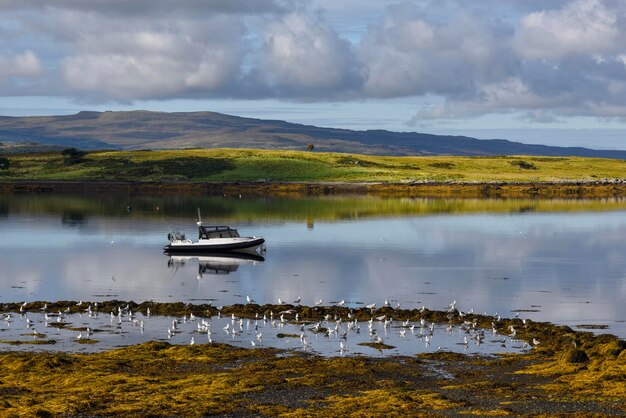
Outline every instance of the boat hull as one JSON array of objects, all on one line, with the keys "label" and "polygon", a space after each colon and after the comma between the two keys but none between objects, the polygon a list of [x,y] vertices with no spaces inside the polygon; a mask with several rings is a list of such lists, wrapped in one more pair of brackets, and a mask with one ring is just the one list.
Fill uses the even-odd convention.
[{"label": "boat hull", "polygon": [[245,240],[239,240],[232,242],[220,242],[217,240],[213,240],[213,242],[183,243],[172,243],[167,245],[162,249],[169,254],[181,253],[188,254],[201,254],[227,252],[231,251],[244,252],[250,252],[254,251],[262,245],[266,241],[262,238],[252,238]]}]

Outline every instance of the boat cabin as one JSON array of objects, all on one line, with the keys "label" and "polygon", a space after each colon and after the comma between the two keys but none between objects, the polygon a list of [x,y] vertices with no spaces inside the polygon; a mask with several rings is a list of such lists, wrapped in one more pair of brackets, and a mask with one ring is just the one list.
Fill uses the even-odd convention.
[{"label": "boat cabin", "polygon": [[240,237],[240,236],[237,230],[228,226],[199,226],[199,239],[224,238],[236,238]]}]

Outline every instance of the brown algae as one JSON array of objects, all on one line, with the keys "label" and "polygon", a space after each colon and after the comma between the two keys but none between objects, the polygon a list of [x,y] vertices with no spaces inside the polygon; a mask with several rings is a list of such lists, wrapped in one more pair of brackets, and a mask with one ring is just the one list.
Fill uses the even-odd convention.
[{"label": "brown algae", "polygon": [[[153,342],[92,354],[45,353],[14,351],[0,353],[0,407],[6,416],[106,416],[116,414],[138,416],[202,416],[220,414],[283,416],[437,416],[441,414],[492,416],[507,415],[626,415],[626,343],[614,336],[574,331],[567,327],[516,319],[495,319],[489,316],[430,311],[382,309],[374,313],[392,318],[469,324],[482,327],[493,326],[504,333],[513,325],[519,338],[540,343],[526,354],[487,356],[472,356],[455,353],[439,352],[409,357],[372,358],[363,356],[326,358],[303,353],[280,355],[282,351],[269,348],[244,349],[222,344],[174,346],[164,342]],[[234,314],[243,317],[290,311],[297,312],[301,321],[316,321],[328,315],[345,318],[348,313],[362,320],[371,319],[372,311],[366,308],[358,309],[280,305],[234,305],[220,309],[224,315]],[[128,305],[129,309],[169,315],[216,314],[217,309],[208,305],[141,303],[112,301],[99,303],[98,309],[105,313]],[[80,309],[75,302],[47,303],[48,311]],[[19,311],[19,304],[0,304],[2,311]],[[25,305],[24,310],[39,310],[46,303],[39,302]],[[46,340],[32,339],[36,345]]]}]

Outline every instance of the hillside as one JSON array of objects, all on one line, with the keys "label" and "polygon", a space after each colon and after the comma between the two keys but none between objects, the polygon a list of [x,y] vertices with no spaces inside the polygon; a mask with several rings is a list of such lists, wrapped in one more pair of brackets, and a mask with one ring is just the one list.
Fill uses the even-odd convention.
[{"label": "hillside", "polygon": [[276,150],[304,150],[308,144],[314,144],[316,151],[343,152],[378,155],[447,155],[470,156],[510,155],[577,156],[626,159],[626,151],[597,150],[524,144],[505,140],[483,140],[462,136],[445,136],[409,132],[403,133],[380,130],[356,131],[343,129],[325,128],[297,124],[276,120],[264,120],[232,116],[211,112],[185,112],[175,113],[140,111],[120,112],[90,112],[85,111],[74,115],[25,117],[0,117],[0,142],[5,144],[3,150],[7,153],[14,144],[35,143],[42,147],[74,147],[88,150],[101,149],[129,150],[152,149],[219,148],[246,148]]},{"label": "hillside", "polygon": [[208,182],[378,182],[389,183],[440,182],[474,183],[491,182],[523,182],[622,181],[625,171],[626,161],[615,159],[596,159],[576,157],[552,157],[512,156],[508,157],[418,156],[414,157],[372,156],[355,154],[323,153],[300,151],[278,151],[219,149],[197,149],[193,150],[91,152],[79,158],[70,158],[59,153],[23,154],[10,157],[10,169],[0,170],[0,181],[71,181]]}]

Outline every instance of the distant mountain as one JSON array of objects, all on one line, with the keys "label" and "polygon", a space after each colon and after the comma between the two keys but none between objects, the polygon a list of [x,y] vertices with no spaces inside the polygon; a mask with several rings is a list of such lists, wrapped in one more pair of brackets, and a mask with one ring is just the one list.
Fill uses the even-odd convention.
[{"label": "distant mountain", "polygon": [[297,150],[305,150],[308,144],[313,144],[316,151],[326,151],[386,155],[457,155],[474,156],[507,155],[577,156],[626,159],[626,151],[596,150],[578,147],[560,147],[524,144],[501,139],[483,140],[462,136],[435,135],[411,132],[393,132],[382,130],[357,131],[344,129],[325,128],[291,123],[278,120],[264,120],[240,117],[211,112],[178,112],[174,113],[141,111],[119,112],[92,112],[84,111],[74,115],[25,117],[0,117],[0,142],[6,146],[13,144],[36,143],[43,147],[74,147],[84,149],[120,149],[125,150],[203,148],[241,148]]}]

